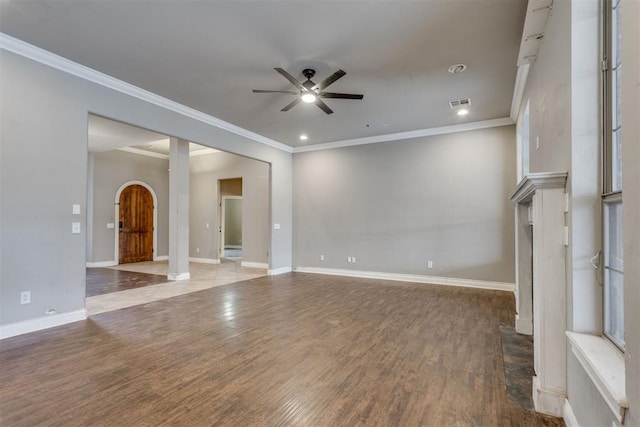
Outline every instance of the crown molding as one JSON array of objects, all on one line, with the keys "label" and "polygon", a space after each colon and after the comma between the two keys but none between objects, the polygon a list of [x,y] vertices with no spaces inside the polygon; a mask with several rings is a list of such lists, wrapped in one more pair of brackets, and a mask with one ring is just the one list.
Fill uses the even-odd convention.
[{"label": "crown molding", "polygon": [[100,72],[25,42],[0,32],[0,48],[83,79],[136,98],[187,117],[224,130],[257,142],[290,153],[294,152],[292,147],[224,121],[215,117],[158,95]]},{"label": "crown molding", "polygon": [[517,67],[516,79],[514,87],[511,106],[510,111],[510,118],[515,122],[517,122],[520,109],[527,81],[529,71],[530,67],[530,64],[524,64]]},{"label": "crown molding", "polygon": [[355,146],[415,138],[461,132],[509,125],[513,125],[515,122],[508,117],[453,125],[389,134],[347,140],[304,146],[294,147],[293,154],[298,153]]}]

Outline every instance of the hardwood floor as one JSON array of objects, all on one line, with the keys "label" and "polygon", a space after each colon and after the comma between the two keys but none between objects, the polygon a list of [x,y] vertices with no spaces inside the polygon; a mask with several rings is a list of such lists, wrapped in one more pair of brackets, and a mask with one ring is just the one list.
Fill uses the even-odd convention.
[{"label": "hardwood floor", "polygon": [[94,316],[89,320],[0,341],[0,425],[17,426],[48,425],[119,425],[338,426],[368,425],[381,426],[480,426],[543,425],[548,421],[515,405],[506,396],[499,324],[513,324],[514,295],[506,292],[294,273],[279,276],[258,278]]},{"label": "hardwood floor", "polygon": [[86,268],[86,295],[87,297],[117,292],[125,290],[143,287],[166,282],[168,281],[167,276],[120,270],[108,268]]}]

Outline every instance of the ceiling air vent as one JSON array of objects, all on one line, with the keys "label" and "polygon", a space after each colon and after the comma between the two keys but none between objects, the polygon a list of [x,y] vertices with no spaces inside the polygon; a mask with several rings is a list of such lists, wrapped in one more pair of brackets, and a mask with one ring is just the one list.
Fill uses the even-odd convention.
[{"label": "ceiling air vent", "polygon": [[461,108],[470,106],[471,103],[470,98],[465,98],[465,99],[449,101],[450,108],[453,109]]}]

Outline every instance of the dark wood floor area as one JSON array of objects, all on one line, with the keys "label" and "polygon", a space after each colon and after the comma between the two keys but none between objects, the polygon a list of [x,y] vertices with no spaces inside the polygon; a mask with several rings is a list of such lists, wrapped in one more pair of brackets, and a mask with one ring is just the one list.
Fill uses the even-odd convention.
[{"label": "dark wood floor area", "polygon": [[86,296],[88,297],[110,293],[168,282],[166,275],[158,275],[105,268],[86,268]]},{"label": "dark wood floor area", "polygon": [[15,426],[161,425],[294,426],[472,426],[553,425],[547,420],[521,408],[507,398],[499,325],[513,323],[514,296],[505,292],[293,273],[280,276],[260,278],[94,316],[86,321],[0,341],[0,425]]}]

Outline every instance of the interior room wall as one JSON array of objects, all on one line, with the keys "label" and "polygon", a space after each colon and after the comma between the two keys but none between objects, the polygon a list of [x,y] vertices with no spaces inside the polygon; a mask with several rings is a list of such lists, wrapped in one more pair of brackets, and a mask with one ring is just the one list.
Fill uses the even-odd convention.
[{"label": "interior room wall", "polygon": [[[516,177],[515,144],[515,125],[406,140],[294,154],[294,182],[295,266],[346,269],[434,276],[514,283],[514,210],[509,199]],[[356,256],[356,263],[348,263],[346,258]],[[433,269],[426,268],[428,260],[433,261]]]},{"label": "interior room wall", "polygon": [[154,257],[168,256],[168,235],[169,191],[168,160],[115,150],[93,154],[93,181],[94,185],[93,200],[93,257],[87,262],[119,261],[114,259],[115,229],[107,229],[107,223],[118,223],[118,219],[114,217],[115,212],[114,207],[116,193],[124,183],[132,181],[141,181],[153,188],[157,198],[157,204],[155,208],[157,216],[156,234],[157,238],[157,252]]},{"label": "interior room wall", "polygon": [[[268,263],[269,241],[269,182],[270,168],[268,164],[260,161],[223,152],[206,154],[190,158],[190,177],[191,193],[199,195],[190,198],[190,258],[219,259],[219,206],[218,181],[241,177],[242,181],[235,179],[236,185],[241,182],[240,194],[243,198],[242,230],[243,262]],[[221,192],[237,194],[239,189],[231,182],[228,188],[223,185]]]},{"label": "interior room wall", "polygon": [[[52,66],[29,59],[26,55],[46,61],[47,54],[36,54],[20,47],[21,55],[0,49],[0,137],[0,176],[2,184],[0,195],[0,326],[45,318],[46,311],[51,308],[66,319],[76,319],[84,314],[86,246],[87,154],[88,114],[92,113],[147,129],[264,161],[271,164],[271,219],[281,225],[280,229],[270,231],[270,267],[277,271],[285,271],[291,267],[292,245],[292,217],[291,154],[212,125],[211,119],[189,117],[164,107],[166,101],[151,97],[144,99],[125,94],[128,88],[122,84],[117,90],[51,67],[71,67],[63,60],[49,62]],[[20,292],[31,290],[31,304],[20,304]],[[80,222],[81,234],[71,234],[71,222]],[[72,204],[80,204],[81,215],[72,215]]]}]

